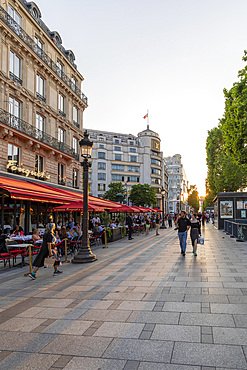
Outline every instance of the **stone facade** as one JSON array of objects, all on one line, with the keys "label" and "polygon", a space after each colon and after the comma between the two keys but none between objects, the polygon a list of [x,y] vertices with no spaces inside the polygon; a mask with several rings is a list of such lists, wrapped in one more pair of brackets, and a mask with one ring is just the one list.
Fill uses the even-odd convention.
[{"label": "stone facade", "polygon": [[[33,173],[35,172],[38,176],[28,175],[44,180],[48,183],[59,184],[77,188],[82,188],[82,170],[79,160],[79,141],[83,135],[83,113],[87,105],[87,97],[80,91],[83,77],[78,71],[74,61],[74,53],[70,50],[66,50],[62,45],[62,39],[56,31],[50,31],[41,18],[41,13],[37,5],[31,2],[13,0],[7,1],[0,0],[0,141],[0,172],[5,173],[10,170],[21,176],[25,176],[20,169],[26,169]],[[11,159],[19,170],[7,166]]]}]

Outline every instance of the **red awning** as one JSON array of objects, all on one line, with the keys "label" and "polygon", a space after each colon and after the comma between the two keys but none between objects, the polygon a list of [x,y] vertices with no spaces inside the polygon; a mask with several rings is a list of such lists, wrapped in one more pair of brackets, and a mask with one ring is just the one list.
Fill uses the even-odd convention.
[{"label": "red awning", "polygon": [[133,207],[126,205],[119,204],[118,207],[112,208],[109,209],[110,212],[116,212],[133,213],[138,213],[141,211],[137,208],[139,207]]},{"label": "red awning", "polygon": [[30,200],[33,201],[45,202],[58,203],[62,204],[71,202],[71,196],[65,194],[58,189],[53,188],[48,186],[44,187],[39,184],[30,181],[26,181],[5,177],[0,176],[0,188],[5,190],[9,192],[12,199]]},{"label": "red awning", "polygon": [[[53,211],[58,212],[73,212],[71,211],[79,212],[83,211],[83,201],[79,201],[77,202],[73,202],[69,204],[64,205],[53,208]],[[90,212],[104,212],[105,210],[105,208],[95,205],[89,203],[88,208],[89,213]]]}]

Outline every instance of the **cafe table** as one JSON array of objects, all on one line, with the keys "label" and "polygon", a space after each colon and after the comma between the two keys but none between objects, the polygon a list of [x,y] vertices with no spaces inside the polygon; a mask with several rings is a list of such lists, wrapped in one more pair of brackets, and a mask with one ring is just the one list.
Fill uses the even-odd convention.
[{"label": "cafe table", "polygon": [[[23,251],[24,252],[29,246],[29,252],[33,246],[33,244],[28,243],[30,244],[7,244],[7,249],[11,251],[11,249]],[[21,263],[17,264],[16,266],[20,265],[22,267],[30,264],[30,260],[29,263],[26,263],[25,260],[25,256],[23,255],[21,255],[22,260]],[[32,257],[32,252],[31,255],[30,254],[29,259]]]}]

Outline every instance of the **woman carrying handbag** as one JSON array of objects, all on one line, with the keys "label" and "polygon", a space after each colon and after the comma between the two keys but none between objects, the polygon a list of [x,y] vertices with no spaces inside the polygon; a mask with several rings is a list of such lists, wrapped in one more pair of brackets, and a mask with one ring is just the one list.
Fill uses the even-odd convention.
[{"label": "woman carrying handbag", "polygon": [[190,225],[191,229],[190,233],[192,245],[193,247],[193,252],[194,256],[197,256],[197,246],[199,235],[201,235],[201,227],[200,222],[197,218],[196,214],[192,214],[191,216]]},{"label": "woman carrying handbag", "polygon": [[44,262],[46,257],[54,258],[54,275],[57,275],[63,272],[57,269],[60,263],[60,262],[56,248],[56,247],[52,246],[56,243],[56,239],[54,235],[55,227],[55,223],[48,223],[47,226],[46,230],[43,237],[43,242],[39,253],[36,257],[33,263],[34,268],[33,271],[29,275],[30,278],[34,280],[36,279],[36,272],[37,272],[39,268],[44,266]]}]

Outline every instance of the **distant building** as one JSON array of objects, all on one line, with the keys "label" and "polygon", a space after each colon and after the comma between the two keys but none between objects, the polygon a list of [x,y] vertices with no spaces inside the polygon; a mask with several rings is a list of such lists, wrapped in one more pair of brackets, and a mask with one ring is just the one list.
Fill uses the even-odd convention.
[{"label": "distant building", "polygon": [[99,197],[103,197],[104,193],[108,190],[108,185],[113,182],[121,182],[126,188],[128,197],[132,186],[138,184],[148,184],[155,188],[157,196],[158,207],[162,207],[161,200],[161,191],[162,185],[166,190],[166,203],[168,200],[168,175],[164,166],[163,158],[163,154],[160,150],[160,138],[158,134],[148,128],[136,136],[132,134],[123,134],[111,132],[87,129],[91,139],[94,143],[92,154],[92,167],[90,171],[90,191],[92,195]]},{"label": "distant building", "polygon": [[188,194],[189,183],[187,179],[183,165],[181,161],[181,154],[175,154],[174,156],[166,157],[164,158],[167,168],[169,179],[169,212],[177,213],[181,210],[185,210],[188,211],[189,209],[187,202]]}]

